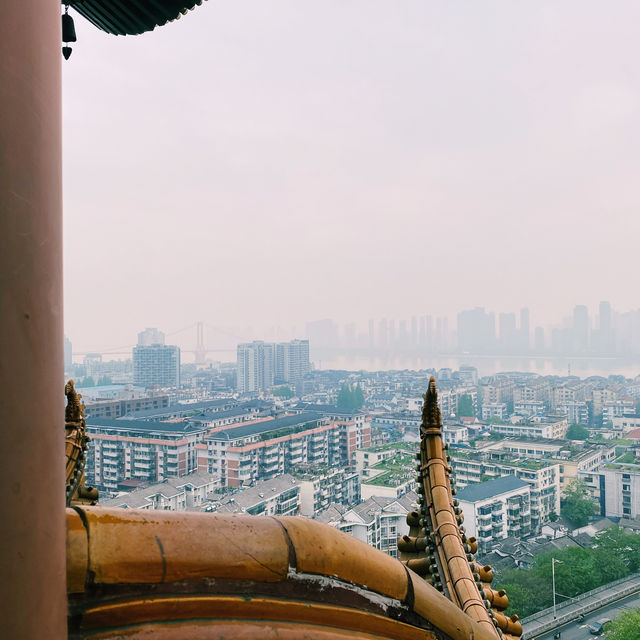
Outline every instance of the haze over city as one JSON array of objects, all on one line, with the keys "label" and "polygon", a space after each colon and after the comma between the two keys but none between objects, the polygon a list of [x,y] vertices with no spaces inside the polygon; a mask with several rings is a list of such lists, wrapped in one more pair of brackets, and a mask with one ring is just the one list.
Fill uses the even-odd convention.
[{"label": "haze over city", "polygon": [[640,42],[636,32],[640,8],[633,2],[493,3],[408,2],[390,12],[388,2],[347,2],[208,3],[165,30],[133,38],[112,38],[78,21],[74,56],[64,67],[65,330],[80,350],[133,344],[140,328],[157,325],[169,333],[201,319],[216,326],[257,328],[251,339],[270,326],[303,327],[307,321],[330,317],[341,323],[428,314],[454,319],[458,311],[479,306],[498,312],[530,307],[533,324],[554,324],[582,303],[595,315],[601,299],[623,312],[639,307],[634,280],[638,231],[638,126]]}]

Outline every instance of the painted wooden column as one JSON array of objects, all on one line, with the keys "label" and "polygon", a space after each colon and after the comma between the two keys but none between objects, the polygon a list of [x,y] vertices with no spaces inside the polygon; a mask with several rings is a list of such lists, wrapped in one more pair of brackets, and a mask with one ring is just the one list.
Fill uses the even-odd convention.
[{"label": "painted wooden column", "polygon": [[61,155],[61,6],[54,0],[24,0],[3,3],[0,21],[0,490],[0,637],[25,640],[66,637],[66,575],[64,487],[64,445]]}]

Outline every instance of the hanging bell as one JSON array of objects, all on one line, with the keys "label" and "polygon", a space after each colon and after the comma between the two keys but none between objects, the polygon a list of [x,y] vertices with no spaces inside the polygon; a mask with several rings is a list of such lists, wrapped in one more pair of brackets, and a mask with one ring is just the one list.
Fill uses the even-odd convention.
[{"label": "hanging bell", "polygon": [[77,41],[74,22],[72,16],[67,13],[68,9],[68,4],[65,8],[65,12],[62,16],[62,39],[65,44],[62,48],[62,52],[65,60],[68,60],[72,52],[72,48],[68,46],[68,43]]},{"label": "hanging bell", "polygon": [[65,12],[62,16],[62,41],[66,43],[72,42],[76,42],[77,40],[74,22],[72,16]]}]

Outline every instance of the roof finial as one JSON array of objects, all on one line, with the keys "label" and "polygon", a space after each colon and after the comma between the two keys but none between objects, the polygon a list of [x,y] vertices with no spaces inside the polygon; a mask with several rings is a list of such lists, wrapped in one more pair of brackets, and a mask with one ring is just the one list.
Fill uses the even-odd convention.
[{"label": "roof finial", "polygon": [[438,404],[438,397],[435,378],[431,375],[429,382],[428,390],[424,395],[424,401],[422,415],[421,433],[424,433],[426,429],[434,428],[439,429],[442,427],[441,413]]}]

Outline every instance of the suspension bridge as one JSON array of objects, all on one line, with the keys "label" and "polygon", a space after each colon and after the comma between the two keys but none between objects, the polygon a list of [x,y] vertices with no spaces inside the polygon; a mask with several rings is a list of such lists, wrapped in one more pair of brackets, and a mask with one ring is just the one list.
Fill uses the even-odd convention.
[{"label": "suspension bridge", "polygon": [[[199,321],[177,330],[165,334],[165,340],[185,335],[189,332],[194,332],[195,342],[193,348],[181,348],[181,353],[189,353],[194,355],[195,364],[204,364],[208,354],[217,353],[227,353],[235,348],[235,344],[251,341],[245,337],[239,336],[224,328]],[[73,350],[73,357],[98,356],[114,356],[131,355],[135,343],[118,347],[78,352]],[[227,346],[206,346],[205,339],[205,328],[218,336],[223,336],[228,342]]]}]

